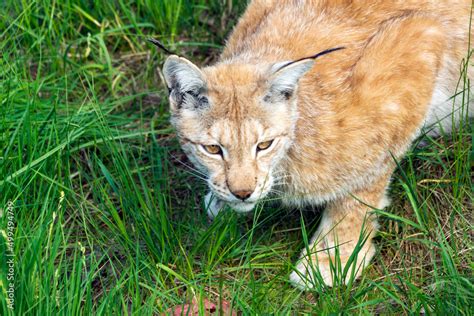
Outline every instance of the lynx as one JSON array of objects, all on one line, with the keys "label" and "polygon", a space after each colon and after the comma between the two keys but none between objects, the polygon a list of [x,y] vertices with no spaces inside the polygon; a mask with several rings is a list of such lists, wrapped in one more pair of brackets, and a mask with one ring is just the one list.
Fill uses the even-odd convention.
[{"label": "lynx", "polygon": [[226,205],[238,212],[250,212],[259,201],[275,194],[286,206],[326,205],[319,227],[290,274],[290,281],[303,290],[319,284],[336,285],[334,266],[337,259],[342,269],[348,271],[338,282],[348,282],[349,276],[358,277],[376,252],[372,238],[377,230],[377,220],[373,211],[382,209],[390,204],[386,191],[396,164],[421,132],[436,135],[440,130],[449,131],[467,110],[450,97],[455,93],[462,62],[469,49],[471,0],[375,0],[370,2],[358,0],[253,0],[233,31],[219,60],[215,64],[201,69],[186,59],[175,55],[168,57],[163,67],[163,75],[169,90],[171,121],[175,128],[182,148],[195,166],[206,175],[210,190],[204,199],[210,218],[215,217]]}]

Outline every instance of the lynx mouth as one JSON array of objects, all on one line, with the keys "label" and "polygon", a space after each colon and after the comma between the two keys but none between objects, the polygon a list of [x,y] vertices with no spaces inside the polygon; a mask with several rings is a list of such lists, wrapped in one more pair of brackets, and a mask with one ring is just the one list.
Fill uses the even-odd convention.
[{"label": "lynx mouth", "polygon": [[241,213],[245,213],[249,212],[253,210],[256,204],[256,202],[226,202],[226,204],[234,210]]}]

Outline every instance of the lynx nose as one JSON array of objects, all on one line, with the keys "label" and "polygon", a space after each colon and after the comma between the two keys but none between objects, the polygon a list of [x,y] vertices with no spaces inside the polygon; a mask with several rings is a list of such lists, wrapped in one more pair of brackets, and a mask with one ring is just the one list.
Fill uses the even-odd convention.
[{"label": "lynx nose", "polygon": [[250,197],[252,195],[253,191],[247,190],[240,190],[238,191],[232,191],[232,194],[243,201],[244,201]]}]

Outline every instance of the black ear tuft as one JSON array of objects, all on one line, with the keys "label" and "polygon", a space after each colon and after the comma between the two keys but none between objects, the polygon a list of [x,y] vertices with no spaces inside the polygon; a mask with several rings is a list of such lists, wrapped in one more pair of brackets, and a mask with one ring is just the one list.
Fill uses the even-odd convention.
[{"label": "black ear tuft", "polygon": [[335,48],[327,49],[316,54],[311,56],[305,57],[292,61],[284,63],[280,65],[273,71],[277,72],[282,69],[295,63],[308,59],[312,59],[314,60],[322,56],[330,53],[336,51],[341,50],[346,48],[344,47],[337,47]]},{"label": "black ear tuft", "polygon": [[159,48],[165,52],[170,55],[177,55],[171,51],[164,46],[161,42],[157,40],[152,38],[149,38],[146,40]]}]

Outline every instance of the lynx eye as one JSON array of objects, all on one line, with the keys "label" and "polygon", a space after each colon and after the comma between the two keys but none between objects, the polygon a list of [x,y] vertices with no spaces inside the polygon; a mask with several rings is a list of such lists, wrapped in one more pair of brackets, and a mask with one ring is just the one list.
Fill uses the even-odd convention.
[{"label": "lynx eye", "polygon": [[272,144],[273,142],[273,140],[268,140],[270,141],[265,141],[258,144],[257,147],[257,151],[260,151],[268,149]]},{"label": "lynx eye", "polygon": [[215,155],[222,155],[222,150],[220,146],[218,145],[202,145],[202,146],[205,150],[207,152],[210,154]]}]

